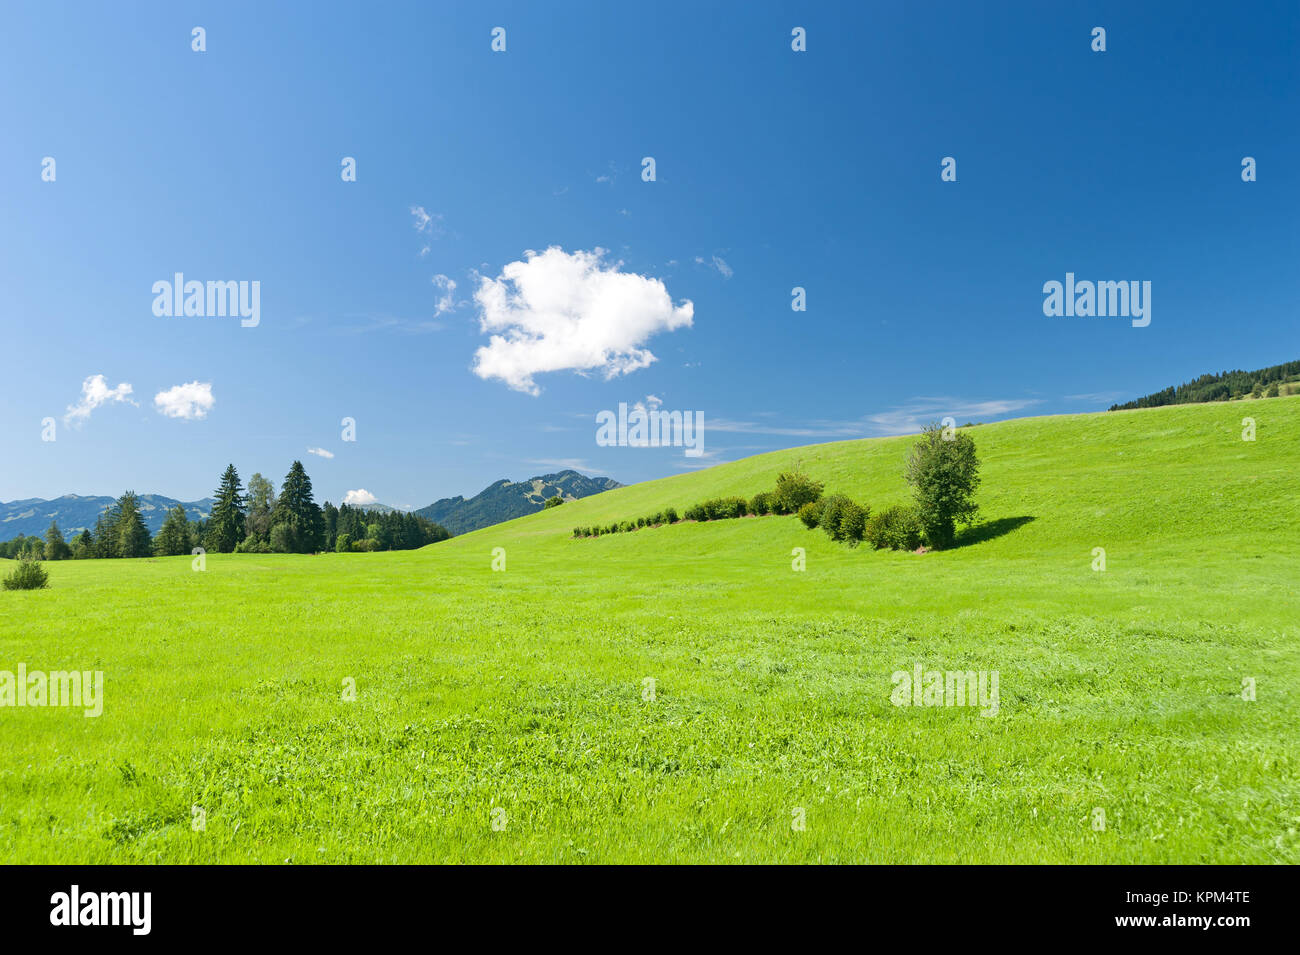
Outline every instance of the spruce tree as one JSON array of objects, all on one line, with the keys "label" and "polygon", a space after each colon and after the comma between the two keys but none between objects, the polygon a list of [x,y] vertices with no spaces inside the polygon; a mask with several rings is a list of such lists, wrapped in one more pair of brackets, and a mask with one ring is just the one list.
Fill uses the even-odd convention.
[{"label": "spruce tree", "polygon": [[155,553],[159,556],[173,556],[189,554],[191,548],[189,534],[189,525],[184,507],[179,504],[169,512],[155,541]]},{"label": "spruce tree", "polygon": [[152,544],[149,532],[141,516],[137,496],[131,491],[126,491],[118,501],[116,507],[117,513],[116,530],[118,555],[122,557],[141,557],[150,556],[152,552]]},{"label": "spruce tree", "polygon": [[216,501],[207,522],[207,548],[213,552],[231,553],[244,537],[245,515],[245,504],[238,474],[233,464],[229,464],[222,477],[220,486],[214,494]]},{"label": "spruce tree", "polygon": [[59,529],[56,520],[52,522],[45,536],[44,556],[46,560],[62,560],[70,556],[70,550]]},{"label": "spruce tree", "polygon": [[294,461],[284,481],[272,515],[272,529],[282,525],[287,530],[272,536],[273,546],[277,545],[293,552],[304,553],[315,553],[323,548],[324,524],[320,508],[314,501],[311,482],[300,461]]}]

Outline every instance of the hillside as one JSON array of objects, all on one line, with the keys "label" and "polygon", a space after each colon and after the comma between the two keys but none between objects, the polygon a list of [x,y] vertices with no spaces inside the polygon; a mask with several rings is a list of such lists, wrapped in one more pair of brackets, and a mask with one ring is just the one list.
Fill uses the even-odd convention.
[{"label": "hillside", "polygon": [[546,500],[557,495],[569,502],[623,486],[609,478],[590,478],[571,469],[518,482],[501,479],[470,499],[459,496],[439,500],[414,512],[441,525],[455,535],[497,524],[541,510]]},{"label": "hillside", "polygon": [[[795,458],[828,486],[877,507],[906,498],[901,464],[912,437],[842,442],[773,453],[607,492],[408,552],[311,556],[210,554],[202,574],[185,558],[51,563],[49,590],[4,594],[0,658],[103,668],[108,720],[25,707],[0,720],[0,861],[426,861],[1297,863],[1295,806],[1300,795],[1300,534],[1300,396],[1251,402],[1257,440],[1241,440],[1241,405],[1210,404],[1008,421],[971,428],[983,462],[982,524],[953,550],[921,555],[845,547],[787,517],[746,518],[571,540],[570,528],[763,489]],[[1000,707],[989,719],[968,708],[894,706],[890,675],[915,668],[998,672]],[[191,832],[190,805],[205,807],[206,834]],[[792,549],[806,550],[806,570],[792,570]],[[1093,570],[1095,547],[1106,548],[1106,571]],[[356,700],[339,698],[352,679]]]},{"label": "hillside", "polygon": [[[52,521],[56,521],[65,538],[69,538],[83,529],[93,529],[97,516],[114,503],[115,498],[107,496],[82,496],[68,494],[52,500],[34,498],[5,503],[0,501],[0,541],[12,539],[21,535],[43,535]],[[214,502],[211,497],[191,502],[181,502],[165,496],[153,494],[141,494],[139,498],[142,517],[151,533],[157,534],[166,518],[166,513],[178,504],[183,504],[189,520],[206,519]]]}]

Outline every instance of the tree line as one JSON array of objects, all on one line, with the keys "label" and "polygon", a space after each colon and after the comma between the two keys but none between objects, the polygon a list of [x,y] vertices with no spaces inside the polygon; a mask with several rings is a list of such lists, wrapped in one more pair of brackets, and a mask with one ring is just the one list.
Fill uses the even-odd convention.
[{"label": "tree line", "polygon": [[1109,410],[1128,410],[1177,404],[1225,401],[1250,396],[1254,398],[1280,396],[1284,385],[1300,374],[1300,361],[1292,361],[1251,372],[1236,370],[1203,375],[1192,381],[1183,383],[1123,404],[1112,405]]},{"label": "tree line", "polygon": [[451,537],[450,533],[435,523],[411,513],[370,511],[345,504],[337,508],[327,500],[322,508],[315,503],[311,481],[300,461],[294,461],[277,495],[271,482],[255,472],[244,489],[233,463],[226,467],[214,496],[216,501],[206,519],[190,519],[181,504],[169,511],[156,537],[150,533],[141,514],[139,498],[128,490],[98,517],[94,529],[85,529],[70,542],[65,540],[55,521],[43,537],[22,535],[0,545],[0,556],[15,559],[26,557],[48,560],[190,555],[196,547],[216,553],[317,553],[324,550],[367,551],[413,549]]}]

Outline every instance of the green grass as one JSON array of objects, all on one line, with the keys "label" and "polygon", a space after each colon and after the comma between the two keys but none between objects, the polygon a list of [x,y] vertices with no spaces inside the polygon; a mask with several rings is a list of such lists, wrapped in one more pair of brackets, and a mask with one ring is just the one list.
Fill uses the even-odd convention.
[{"label": "green grass", "polygon": [[[97,720],[70,709],[0,709],[0,862],[824,861],[839,862],[1300,862],[1296,779],[1300,756],[1297,635],[1300,630],[1300,397],[1264,401],[1021,420],[973,428],[983,465],[982,516],[1001,532],[947,552],[917,555],[847,548],[785,516],[672,526],[574,541],[572,526],[634,517],[716,496],[763,491],[796,456],[815,478],[876,508],[906,499],[901,470],[909,438],[843,442],[766,455],[603,494],[413,552],[314,556],[210,555],[201,574],[184,558],[53,563],[49,591],[0,593],[0,669],[103,669],[106,705]],[[891,672],[924,667],[1000,671],[1000,712],[891,706]],[[1240,440],[1244,413],[1259,423],[1255,443]],[[206,831],[191,831],[190,806],[206,809]],[[807,571],[791,571],[793,547],[807,549]],[[1258,700],[1241,700],[1242,677],[1255,677]],[[491,571],[492,548],[506,548],[507,570]],[[1106,548],[1107,571],[1092,571],[1092,548]],[[1106,831],[1090,828],[1094,806],[1106,810]],[[806,810],[806,831],[791,830],[793,808]],[[356,702],[340,698],[347,677],[356,680]],[[493,808],[505,809],[506,829],[491,829]],[[644,678],[655,679],[655,700],[642,700]]]}]

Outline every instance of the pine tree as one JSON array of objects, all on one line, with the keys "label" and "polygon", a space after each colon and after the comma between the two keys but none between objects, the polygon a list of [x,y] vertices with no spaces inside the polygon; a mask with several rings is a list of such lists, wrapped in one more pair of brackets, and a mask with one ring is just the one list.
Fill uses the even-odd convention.
[{"label": "pine tree", "polygon": [[154,543],[155,553],[159,556],[174,556],[188,554],[191,549],[188,520],[183,506],[179,504],[170,511]]},{"label": "pine tree", "polygon": [[244,537],[245,517],[245,504],[238,474],[233,464],[229,464],[223,475],[220,486],[214,494],[216,501],[207,522],[207,549],[215,552],[231,553]]},{"label": "pine tree", "polygon": [[311,482],[300,461],[294,461],[284,481],[272,515],[272,529],[281,526],[286,530],[272,536],[273,545],[293,552],[304,553],[314,553],[322,549],[324,536],[324,524],[320,508],[314,501]]},{"label": "pine tree", "polygon": [[59,530],[56,520],[52,522],[46,533],[45,537],[44,558],[51,561],[65,559],[70,556],[70,549]]},{"label": "pine tree", "polygon": [[118,555],[122,557],[141,557],[150,556],[152,552],[152,544],[149,532],[141,516],[137,496],[131,491],[126,491],[117,503],[116,508],[118,514],[116,524],[117,547]]},{"label": "pine tree", "polygon": [[87,529],[83,529],[73,546],[73,551],[72,556],[76,559],[85,559],[94,556],[94,540],[91,532]]},{"label": "pine tree", "polygon": [[93,546],[91,556],[102,559],[119,557],[117,529],[119,510],[116,502],[98,515],[93,536]]}]

